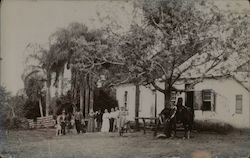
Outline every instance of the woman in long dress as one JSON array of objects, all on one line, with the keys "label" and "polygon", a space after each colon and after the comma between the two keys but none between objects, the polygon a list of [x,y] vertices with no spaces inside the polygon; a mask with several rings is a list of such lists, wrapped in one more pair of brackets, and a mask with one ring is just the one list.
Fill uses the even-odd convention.
[{"label": "woman in long dress", "polygon": [[94,132],[95,130],[95,119],[94,121],[95,114],[93,110],[90,110],[88,122],[88,125],[87,132]]},{"label": "woman in long dress", "polygon": [[105,109],[105,111],[103,115],[103,121],[102,125],[101,132],[109,132],[109,128],[110,124],[109,126],[109,120],[110,116],[107,109]]}]

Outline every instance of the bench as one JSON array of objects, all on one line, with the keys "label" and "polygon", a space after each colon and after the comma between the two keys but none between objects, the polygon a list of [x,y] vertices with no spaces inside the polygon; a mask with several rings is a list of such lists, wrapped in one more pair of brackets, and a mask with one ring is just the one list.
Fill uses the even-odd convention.
[{"label": "bench", "polygon": [[[135,117],[135,120],[138,120],[139,123],[139,120],[142,120],[143,124],[143,133],[146,134],[146,120],[150,120],[150,122],[153,121],[154,123],[150,125],[153,125],[153,129],[157,128],[156,127],[156,120],[159,118],[155,117]],[[181,124],[177,124],[176,127],[176,131],[184,131],[184,127],[182,126],[182,122]]]},{"label": "bench", "polygon": [[153,121],[154,122],[153,127],[154,129],[156,125],[156,120],[159,118],[155,117],[135,117],[135,120],[138,120],[138,123],[140,119],[141,120],[143,121],[143,133],[146,134],[146,120],[150,120],[150,122]]}]

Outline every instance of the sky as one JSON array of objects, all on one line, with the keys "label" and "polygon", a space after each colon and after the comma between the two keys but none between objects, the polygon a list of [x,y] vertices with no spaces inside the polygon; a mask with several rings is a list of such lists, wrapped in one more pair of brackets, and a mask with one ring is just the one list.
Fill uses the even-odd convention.
[{"label": "sky", "polygon": [[20,89],[23,88],[23,82],[21,78],[25,65],[25,59],[27,55],[27,50],[26,46],[30,43],[35,43],[44,44],[48,43],[48,37],[59,28],[66,27],[73,22],[79,22],[84,24],[90,28],[99,28],[105,24],[99,22],[97,15],[97,11],[101,13],[101,16],[110,15],[114,18],[119,19],[119,24],[124,25],[124,30],[128,28],[131,18],[127,16],[132,12],[132,5],[124,1],[122,2],[96,1],[60,1],[56,0],[48,1],[47,0],[43,1],[11,0],[4,1],[1,7],[1,56],[3,59],[1,65],[1,84],[7,88],[10,92],[15,93]]},{"label": "sky", "polygon": [[[104,26],[104,24],[97,20],[98,18],[97,14],[100,13],[101,16],[109,15],[113,18],[117,19],[119,24],[124,27],[124,30],[128,29],[130,23],[132,18],[131,14],[133,9],[131,3],[127,1],[98,1],[76,0],[22,0],[6,0],[2,2],[1,9],[1,56],[3,59],[1,63],[1,72],[0,70],[1,85],[5,86],[7,90],[15,94],[19,89],[23,88],[23,82],[21,78],[24,69],[26,54],[26,46],[30,43],[46,44],[48,41],[48,37],[59,28],[66,27],[72,22],[79,22],[84,24],[91,28],[96,28]],[[249,3],[245,0],[218,0],[217,4],[222,8],[229,4],[236,9],[240,9],[248,7]],[[238,5],[234,2],[237,1]]]}]

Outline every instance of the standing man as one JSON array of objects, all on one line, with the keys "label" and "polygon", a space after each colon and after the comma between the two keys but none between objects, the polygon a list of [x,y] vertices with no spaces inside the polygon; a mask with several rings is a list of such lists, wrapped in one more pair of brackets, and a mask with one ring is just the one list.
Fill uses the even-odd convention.
[{"label": "standing man", "polygon": [[111,108],[110,116],[109,120],[110,124],[109,132],[113,132],[114,121],[116,116],[115,117],[116,112],[115,114],[114,108]]},{"label": "standing man", "polygon": [[59,136],[60,135],[61,137],[62,133],[61,120],[62,120],[61,115],[58,115],[56,119],[56,135]]},{"label": "standing man", "polygon": [[117,128],[118,119],[119,115],[119,108],[117,107],[115,107],[114,117],[115,119],[114,118],[113,132],[115,132]]},{"label": "standing man", "polygon": [[100,132],[102,125],[102,115],[101,110],[98,110],[98,111],[96,115],[97,129],[98,132]]},{"label": "standing man", "polygon": [[66,133],[66,117],[65,110],[62,111],[61,120],[62,134],[65,135]]},{"label": "standing man", "polygon": [[81,124],[83,119],[83,115],[79,108],[77,108],[75,115],[75,124],[77,133],[79,134],[82,129]]}]

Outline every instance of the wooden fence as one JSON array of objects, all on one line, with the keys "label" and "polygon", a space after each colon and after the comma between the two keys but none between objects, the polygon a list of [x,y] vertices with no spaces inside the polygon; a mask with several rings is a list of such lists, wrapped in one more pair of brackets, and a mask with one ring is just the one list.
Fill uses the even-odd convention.
[{"label": "wooden fence", "polygon": [[34,128],[43,128],[54,127],[55,123],[55,122],[52,115],[50,116],[43,117],[39,117],[35,120],[31,119],[28,119],[29,124],[29,128],[33,129]]}]

